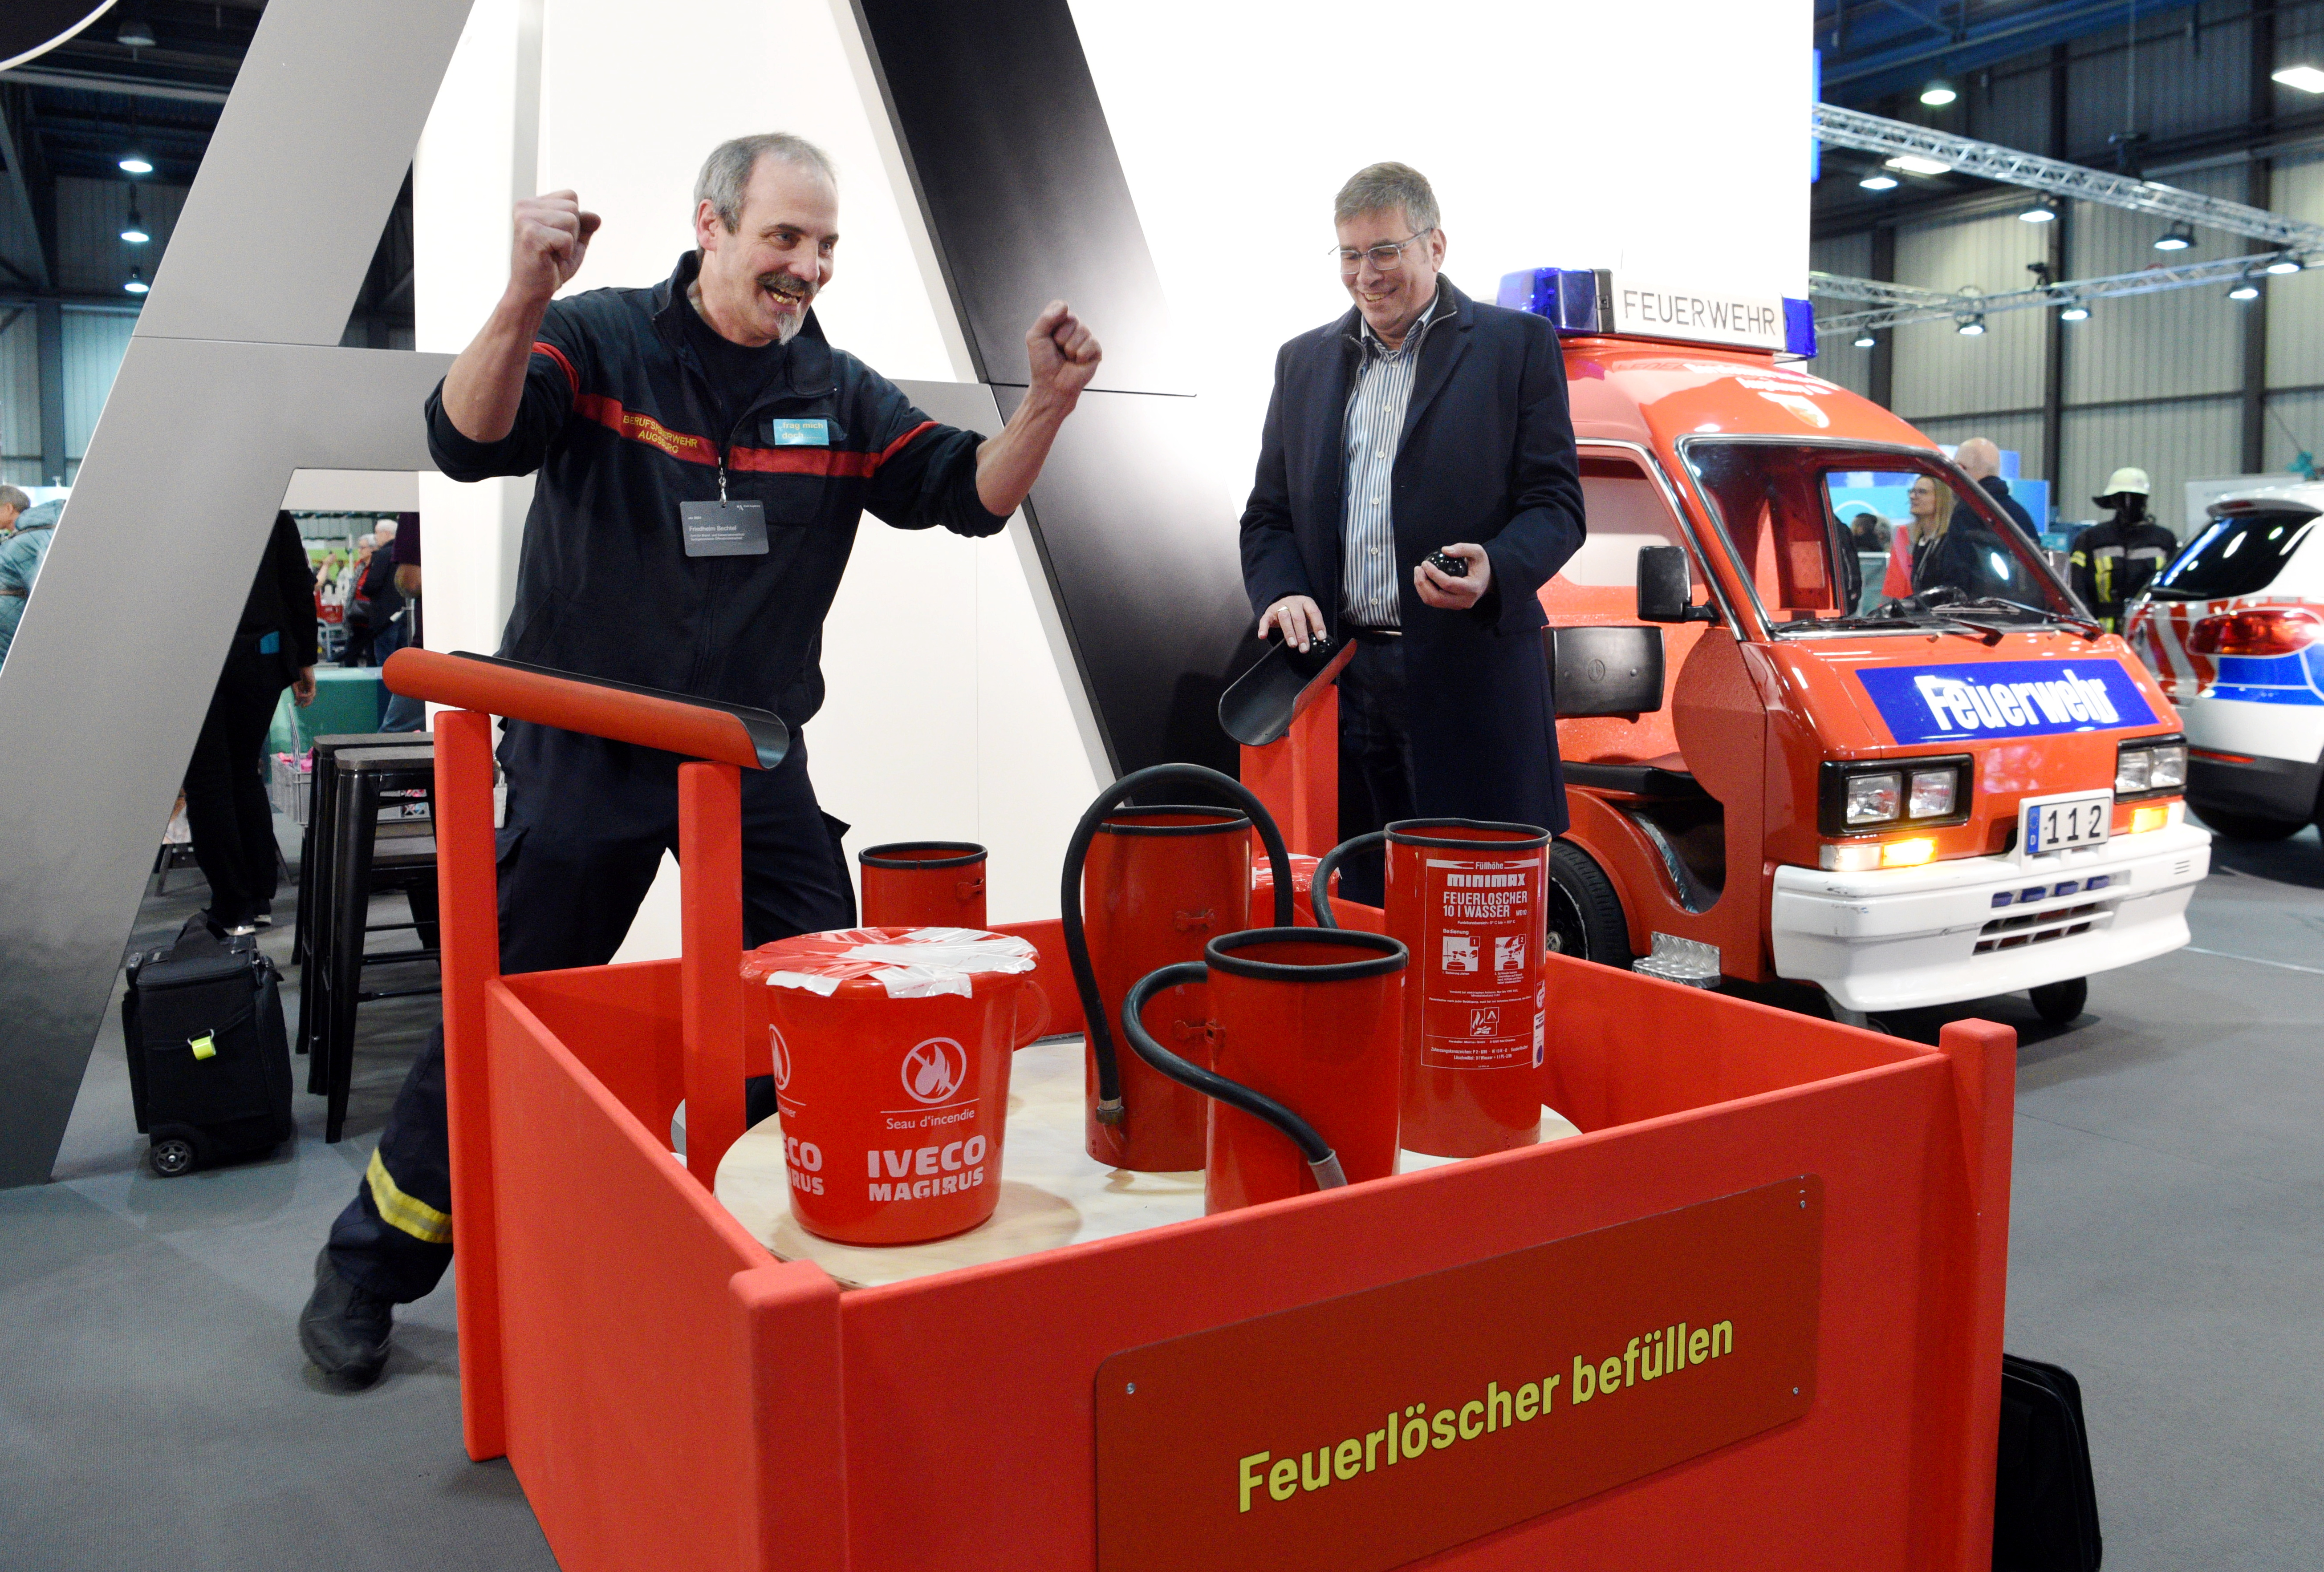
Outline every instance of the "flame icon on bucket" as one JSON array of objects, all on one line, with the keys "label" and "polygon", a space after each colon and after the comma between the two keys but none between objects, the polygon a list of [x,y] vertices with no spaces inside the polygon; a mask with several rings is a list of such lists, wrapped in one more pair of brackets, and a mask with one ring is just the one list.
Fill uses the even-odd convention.
[{"label": "flame icon on bucket", "polygon": [[962,1046],[954,1039],[938,1037],[923,1041],[908,1052],[903,1061],[901,1077],[906,1094],[921,1104],[936,1104],[949,1099],[965,1080],[966,1054]]},{"label": "flame icon on bucket", "polygon": [[786,1043],[779,1031],[770,1025],[770,1029],[773,1078],[778,1090],[786,1089],[791,1076],[792,1066],[790,1054]]}]

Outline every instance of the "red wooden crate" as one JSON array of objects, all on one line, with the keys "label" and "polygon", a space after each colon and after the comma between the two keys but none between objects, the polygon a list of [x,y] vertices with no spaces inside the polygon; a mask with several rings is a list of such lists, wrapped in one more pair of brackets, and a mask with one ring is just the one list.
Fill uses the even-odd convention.
[{"label": "red wooden crate", "polygon": [[[1815,1402],[1806,1417],[1420,1562],[1431,1567],[1637,1567],[1980,1568],[1989,1563],[2015,1034],[1982,1022],[1950,1026],[1936,1050],[1561,958],[1553,960],[1552,1101],[1586,1133],[1564,1142],[844,1295],[816,1265],[778,1263],[711,1199],[706,1185],[732,1135],[714,1103],[741,1082],[739,883],[732,764],[690,765],[681,798],[689,943],[685,961],[495,978],[486,717],[440,716],[438,749],[465,1416],[472,1457],[509,1456],[565,1567],[1084,1568],[1096,1564],[1095,1371],[1112,1353],[1471,1263],[1806,1173],[1821,1178],[1824,1209]],[[679,1097],[688,1098],[688,1165],[669,1155],[664,1135]],[[696,946],[729,909],[733,931]]]}]

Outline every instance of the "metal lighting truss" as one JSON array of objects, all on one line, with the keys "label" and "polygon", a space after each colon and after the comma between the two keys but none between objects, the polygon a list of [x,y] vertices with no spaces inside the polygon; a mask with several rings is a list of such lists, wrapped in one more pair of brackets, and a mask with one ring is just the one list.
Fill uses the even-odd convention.
[{"label": "metal lighting truss", "polygon": [[1911,154],[1943,162],[1958,172],[2070,198],[2095,202],[2251,237],[2295,253],[2324,252],[2324,225],[2299,222],[2265,209],[2019,151],[1820,102],[1812,111],[1813,133],[1821,142],[1894,157]]},{"label": "metal lighting truss", "polygon": [[2175,290],[2259,276],[2270,263],[2293,257],[2291,252],[2249,254],[2171,266],[2157,265],[2129,273],[2041,286],[2006,293],[1947,292],[1824,272],[1810,273],[1812,293],[1828,299],[1872,303],[1873,308],[1819,319],[1815,325],[1820,337],[1886,328],[1910,323],[1947,319],[1959,320],[2010,310],[2065,306],[2103,299]]}]

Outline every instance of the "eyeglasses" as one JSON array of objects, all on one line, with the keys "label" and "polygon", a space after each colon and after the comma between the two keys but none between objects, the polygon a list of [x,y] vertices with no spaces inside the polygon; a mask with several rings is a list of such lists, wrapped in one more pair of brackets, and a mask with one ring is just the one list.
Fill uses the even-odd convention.
[{"label": "eyeglasses", "polygon": [[1397,244],[1383,243],[1360,251],[1345,247],[1333,248],[1342,272],[1352,272],[1358,270],[1361,261],[1368,257],[1378,270],[1384,271],[1398,270],[1403,264],[1402,253],[1406,246],[1434,232],[1424,228]]}]

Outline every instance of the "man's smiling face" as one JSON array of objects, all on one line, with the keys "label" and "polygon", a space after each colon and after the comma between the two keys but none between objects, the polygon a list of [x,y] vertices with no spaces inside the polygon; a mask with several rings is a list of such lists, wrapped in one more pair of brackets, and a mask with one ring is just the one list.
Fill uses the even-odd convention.
[{"label": "man's smiling face", "polygon": [[703,254],[699,281],[704,316],[723,336],[753,347],[788,340],[800,329],[809,305],[831,276],[837,235],[835,188],[816,170],[779,157],[761,156],[746,184],[740,222],[730,233],[708,201],[697,205],[696,239]]},{"label": "man's smiling face", "polygon": [[[1446,244],[1442,230],[1432,230],[1415,237],[1414,226],[1401,207],[1360,213],[1337,224],[1342,282],[1374,333],[1394,345],[1433,301]],[[1383,268],[1369,254],[1372,247],[1402,244],[1397,266]],[[1353,265],[1344,259],[1349,252],[1364,253]]]}]

